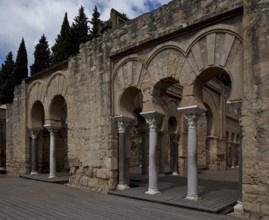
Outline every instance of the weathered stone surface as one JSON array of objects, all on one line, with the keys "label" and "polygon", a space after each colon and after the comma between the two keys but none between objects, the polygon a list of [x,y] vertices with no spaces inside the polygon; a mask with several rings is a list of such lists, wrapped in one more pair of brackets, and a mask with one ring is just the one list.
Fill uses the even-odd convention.
[{"label": "weathered stone surface", "polygon": [[[238,116],[231,105],[226,105],[227,101],[242,101],[243,167],[243,206],[251,219],[264,219],[268,218],[269,177],[268,173],[269,165],[269,105],[268,66],[269,6],[267,1],[241,0],[230,1],[226,0],[179,1],[175,0],[162,7],[125,23],[123,26],[106,31],[102,36],[81,45],[79,54],[53,68],[28,79],[16,88],[14,103],[7,106],[7,149],[6,164],[8,172],[17,174],[30,172],[31,153],[28,129],[50,123],[60,124],[65,127],[57,134],[58,156],[58,171],[70,170],[70,185],[91,188],[103,191],[116,188],[118,177],[118,147],[116,121],[112,118],[117,115],[131,116],[136,118],[135,123],[128,129],[127,142],[127,160],[128,166],[141,164],[145,172],[148,139],[148,128],[139,114],[142,110],[162,112],[164,116],[158,128],[160,132],[162,147],[158,153],[164,156],[163,161],[167,166],[171,161],[170,134],[178,135],[178,170],[181,175],[186,175],[187,149],[187,127],[182,114],[177,111],[178,105],[203,105],[207,107],[206,117],[199,126],[201,131],[199,163],[213,169],[224,169],[239,166],[240,130],[238,123]],[[42,129],[38,143],[40,147],[39,160],[40,171],[45,172],[48,166],[49,133]],[[219,74],[229,74],[233,85],[230,90],[216,82],[206,83]],[[175,119],[175,127],[171,126],[171,118]]]}]

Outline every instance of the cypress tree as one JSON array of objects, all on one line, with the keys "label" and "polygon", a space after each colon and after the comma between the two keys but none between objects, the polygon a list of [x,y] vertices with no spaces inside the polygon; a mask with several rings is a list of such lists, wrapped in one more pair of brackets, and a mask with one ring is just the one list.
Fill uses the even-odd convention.
[{"label": "cypress tree", "polygon": [[14,81],[15,85],[19,85],[22,81],[24,79],[28,77],[28,64],[27,53],[24,40],[23,37],[19,47],[18,51],[14,68]]},{"label": "cypress tree", "polygon": [[98,37],[100,35],[102,22],[100,19],[100,13],[99,13],[97,8],[96,5],[93,11],[92,18],[90,22],[92,26],[91,30],[90,31],[90,37],[93,38]]},{"label": "cypress tree", "polygon": [[59,63],[60,62],[69,58],[69,57],[72,53],[72,47],[71,38],[70,27],[67,15],[67,13],[65,13],[64,19],[62,24],[60,34],[58,34],[57,38],[56,38],[54,46],[52,48],[52,63],[55,64]]},{"label": "cypress tree", "polygon": [[13,55],[12,52],[9,52],[6,57],[6,59],[2,65],[0,73],[0,104],[10,103],[13,101],[14,83],[13,77],[14,67]]},{"label": "cypress tree", "polygon": [[71,32],[71,38],[73,47],[72,48],[72,52],[73,54],[77,54],[79,51],[79,44],[88,41],[89,39],[88,30],[89,32],[88,19],[85,13],[84,12],[84,8],[85,7],[81,6],[78,11],[78,15],[74,18],[74,22],[72,23]]},{"label": "cypress tree", "polygon": [[43,34],[40,39],[38,44],[35,46],[34,57],[34,62],[30,67],[31,71],[31,75],[33,75],[45,69],[50,67],[51,61],[51,56],[49,46],[46,38],[44,34]]}]

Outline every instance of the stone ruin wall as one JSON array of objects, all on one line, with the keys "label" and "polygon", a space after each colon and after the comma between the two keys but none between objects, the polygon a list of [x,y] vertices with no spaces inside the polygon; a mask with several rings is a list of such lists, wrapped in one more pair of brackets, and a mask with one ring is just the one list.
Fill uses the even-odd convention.
[{"label": "stone ruin wall", "polygon": [[269,25],[269,6],[268,1],[264,1],[244,0],[244,12],[243,23],[245,27],[243,35],[244,41],[244,68],[245,76],[244,81],[245,89],[242,109],[243,143],[243,186],[242,190],[243,196],[243,206],[250,214],[250,219],[260,220],[269,218],[269,142],[269,86],[268,82],[269,76]]},{"label": "stone ruin wall", "polygon": [[1,168],[5,168],[6,166],[6,107],[4,106],[0,106],[0,166]]},{"label": "stone ruin wall", "polygon": [[[166,36],[173,37],[172,33],[182,29],[178,34],[187,32],[189,26],[237,8],[244,3],[245,11],[243,22],[245,28],[240,32],[244,34],[245,81],[245,100],[243,104],[243,159],[248,162],[243,162],[243,204],[245,209],[250,212],[251,219],[258,219],[265,215],[269,216],[268,185],[268,139],[268,114],[268,86],[261,86],[267,81],[268,61],[267,51],[268,43],[268,4],[264,1],[259,2],[248,0],[243,1],[237,0],[232,2],[227,0],[211,1],[174,1],[165,6],[150,13],[145,14],[129,22],[120,28],[106,32],[100,37],[81,46],[80,54],[70,60],[69,68],[72,85],[70,89],[71,102],[68,108],[70,116],[68,135],[68,142],[69,148],[68,155],[70,163],[71,173],[70,184],[94,188],[105,191],[116,186],[117,178],[117,138],[116,126],[111,117],[111,104],[110,93],[111,67],[124,56],[129,53],[129,49],[136,51],[148,45],[150,41],[157,42]],[[25,101],[25,91],[24,84],[16,90],[22,95],[16,94],[14,103],[8,110],[8,116],[9,120],[7,134],[7,165],[12,173],[29,172],[26,162],[25,153],[29,144],[27,140],[25,117],[26,110],[24,105]],[[254,5],[259,10],[253,10]],[[257,49],[258,44],[262,47]]]},{"label": "stone ruin wall", "polygon": [[29,160],[29,135],[26,128],[27,113],[26,108],[26,84],[23,82],[20,86],[16,87],[14,93],[14,99],[12,104],[7,104],[7,122],[6,153],[6,164],[7,172],[11,174],[24,174],[30,172],[30,166],[28,162]]}]

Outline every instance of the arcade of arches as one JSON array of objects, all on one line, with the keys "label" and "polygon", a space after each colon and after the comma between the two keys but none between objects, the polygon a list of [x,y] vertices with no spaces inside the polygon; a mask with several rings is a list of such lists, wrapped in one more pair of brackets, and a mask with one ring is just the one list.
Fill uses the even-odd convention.
[{"label": "arcade of arches", "polygon": [[[148,197],[160,192],[158,185],[158,175],[178,175],[187,176],[186,199],[198,200],[197,172],[199,168],[217,171],[240,167],[242,179],[242,199],[244,210],[256,217],[269,216],[268,189],[268,140],[268,109],[265,105],[268,92],[264,87],[260,87],[266,80],[264,62],[268,49],[254,55],[260,49],[253,46],[266,37],[259,29],[260,37],[251,37],[258,22],[265,22],[264,13],[252,14],[252,6],[258,10],[269,7],[262,3],[249,4],[250,1],[235,0],[232,4],[229,0],[203,1],[180,1],[174,0],[161,8],[132,20],[121,26],[113,28],[94,40],[81,45],[79,54],[56,66],[30,77],[15,89],[15,97],[13,103],[7,106],[7,123],[6,162],[7,172],[15,174],[27,174],[48,173],[48,178],[54,178],[58,172],[70,172],[69,181],[70,185],[106,191],[113,189],[123,190],[128,187],[132,167],[137,167],[141,175],[148,176]],[[250,23],[249,15],[254,15],[256,23]],[[255,63],[255,68],[249,65]],[[260,45],[266,45],[265,41]],[[248,11],[246,15],[243,10]]]}]

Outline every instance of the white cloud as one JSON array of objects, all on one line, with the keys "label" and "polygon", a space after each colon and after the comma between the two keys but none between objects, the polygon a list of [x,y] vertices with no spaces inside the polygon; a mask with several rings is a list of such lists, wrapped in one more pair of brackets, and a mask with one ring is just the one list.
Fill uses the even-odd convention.
[{"label": "white cloud", "polygon": [[49,0],[0,0],[0,46],[0,64],[9,51],[12,51],[15,59],[19,45],[23,36],[24,38],[28,55],[28,61],[30,66],[33,62],[34,58],[33,57],[34,48],[42,35],[44,33],[49,43],[50,47],[55,43],[55,39],[60,30],[64,15],[67,11],[70,25],[77,14],[78,10],[82,4],[85,8],[85,12],[89,19],[90,19],[95,5],[97,5],[101,14],[101,19],[105,20],[109,19],[111,7],[126,14],[129,18],[133,18],[139,15],[143,12],[146,12],[150,10],[147,2],[154,5],[159,4],[165,4],[171,0],[125,0],[123,1],[115,0]]}]

